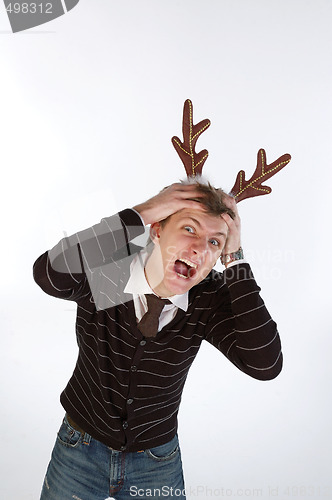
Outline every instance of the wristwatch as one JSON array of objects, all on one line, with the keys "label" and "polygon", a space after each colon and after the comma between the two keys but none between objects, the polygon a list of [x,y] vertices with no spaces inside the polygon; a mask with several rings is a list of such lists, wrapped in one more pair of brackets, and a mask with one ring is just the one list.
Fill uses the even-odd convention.
[{"label": "wristwatch", "polygon": [[238,251],[220,256],[221,263],[224,265],[228,264],[234,261],[239,260],[244,258],[244,255],[242,247],[240,247]]}]

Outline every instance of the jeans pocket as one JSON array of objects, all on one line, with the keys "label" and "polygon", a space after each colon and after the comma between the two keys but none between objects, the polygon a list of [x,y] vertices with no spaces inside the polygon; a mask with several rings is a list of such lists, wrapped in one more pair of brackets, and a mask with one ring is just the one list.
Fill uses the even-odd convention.
[{"label": "jeans pocket", "polygon": [[179,452],[179,445],[177,435],[170,441],[162,445],[152,448],[144,450],[149,457],[154,460],[160,462],[171,460],[177,456]]},{"label": "jeans pocket", "polygon": [[79,446],[83,439],[83,435],[77,430],[72,427],[68,422],[66,418],[64,418],[61,426],[58,432],[57,437],[59,443],[67,447],[74,448]]}]

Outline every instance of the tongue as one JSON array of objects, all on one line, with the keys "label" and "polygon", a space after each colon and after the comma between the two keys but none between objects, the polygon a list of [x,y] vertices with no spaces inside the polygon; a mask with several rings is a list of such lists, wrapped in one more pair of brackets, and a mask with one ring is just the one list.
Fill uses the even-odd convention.
[{"label": "tongue", "polygon": [[175,262],[175,267],[174,265],[175,270],[177,273],[187,277],[188,275],[189,268],[188,267],[184,262],[177,260]]}]

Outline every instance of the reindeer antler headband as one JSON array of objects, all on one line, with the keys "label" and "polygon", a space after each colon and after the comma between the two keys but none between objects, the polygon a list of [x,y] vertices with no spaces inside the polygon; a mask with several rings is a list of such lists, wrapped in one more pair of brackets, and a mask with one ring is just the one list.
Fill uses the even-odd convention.
[{"label": "reindeer antler headband", "polygon": [[[195,146],[199,136],[210,126],[210,122],[207,118],[195,125],[193,123],[193,106],[191,101],[187,99],[184,104],[183,117],[183,142],[177,137],[172,137],[172,142],[184,165],[188,177],[196,177],[197,174],[201,174],[203,166],[208,156],[208,150],[203,150],[197,154],[195,151]],[[248,198],[261,195],[268,194],[272,191],[270,187],[261,185],[264,182],[287,165],[291,159],[290,154],[284,154],[271,164],[267,166],[266,159],[266,154],[264,149],[259,149],[257,157],[257,165],[254,173],[248,181],[245,180],[245,173],[242,169],[237,175],[236,181],[230,193],[235,199],[237,203],[242,200]]]}]

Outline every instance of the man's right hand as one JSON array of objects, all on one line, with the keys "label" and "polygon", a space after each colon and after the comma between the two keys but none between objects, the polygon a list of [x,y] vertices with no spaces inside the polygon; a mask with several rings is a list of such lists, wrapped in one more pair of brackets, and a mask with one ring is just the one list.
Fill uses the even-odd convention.
[{"label": "man's right hand", "polygon": [[[188,184],[174,183],[163,190],[155,196],[143,203],[133,207],[141,216],[143,218],[145,225],[151,224],[162,220],[182,209],[199,209],[204,210],[204,206],[198,201],[203,195],[197,191],[195,184]],[[193,201],[193,199],[197,199],[197,201]]]}]

